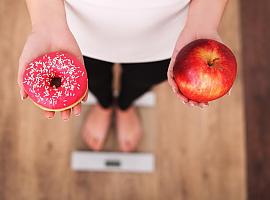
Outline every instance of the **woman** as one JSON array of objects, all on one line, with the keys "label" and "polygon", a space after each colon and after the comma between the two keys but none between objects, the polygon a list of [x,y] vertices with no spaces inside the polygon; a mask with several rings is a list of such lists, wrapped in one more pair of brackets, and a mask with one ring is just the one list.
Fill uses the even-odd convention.
[{"label": "woman", "polygon": [[[203,107],[209,104],[191,101],[182,95],[177,88],[173,78],[172,71],[175,57],[184,45],[196,39],[204,38],[220,40],[217,30],[227,0],[107,0],[69,0],[65,2],[61,0],[26,0],[32,23],[32,31],[27,40],[21,55],[19,62],[18,82],[22,99],[28,98],[22,86],[21,81],[25,65],[33,59],[41,54],[57,50],[66,50],[77,56],[85,64],[89,81],[89,90],[98,98],[98,104],[94,106],[88,114],[82,129],[83,137],[86,143],[94,150],[101,150],[110,124],[113,104],[115,106],[117,131],[119,146],[121,151],[133,151],[137,146],[142,134],[141,124],[132,102],[155,85],[167,79],[175,94],[186,104]],[[113,63],[118,63],[122,65],[121,91],[116,101],[113,100],[111,84]],[[71,114],[71,109],[61,112],[62,119],[68,120]],[[72,108],[72,112],[77,116],[81,111],[81,103]],[[54,112],[43,111],[47,118],[53,118]]]}]

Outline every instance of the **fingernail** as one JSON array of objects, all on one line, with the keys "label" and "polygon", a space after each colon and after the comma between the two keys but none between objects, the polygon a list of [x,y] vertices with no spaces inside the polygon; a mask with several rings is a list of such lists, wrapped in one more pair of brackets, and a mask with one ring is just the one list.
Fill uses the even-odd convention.
[{"label": "fingernail", "polygon": [[25,97],[21,96],[21,100],[24,100],[24,98]]},{"label": "fingernail", "polygon": [[205,106],[203,105],[202,105],[199,106],[203,111]]},{"label": "fingernail", "polygon": [[74,113],[75,116],[80,116],[80,113]]}]

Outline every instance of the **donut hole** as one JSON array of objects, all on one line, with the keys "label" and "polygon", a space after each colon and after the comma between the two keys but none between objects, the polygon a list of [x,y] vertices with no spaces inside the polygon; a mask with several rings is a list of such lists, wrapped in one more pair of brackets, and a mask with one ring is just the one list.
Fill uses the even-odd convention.
[{"label": "donut hole", "polygon": [[61,78],[59,77],[53,77],[50,82],[50,86],[56,88],[60,87],[61,85]]}]

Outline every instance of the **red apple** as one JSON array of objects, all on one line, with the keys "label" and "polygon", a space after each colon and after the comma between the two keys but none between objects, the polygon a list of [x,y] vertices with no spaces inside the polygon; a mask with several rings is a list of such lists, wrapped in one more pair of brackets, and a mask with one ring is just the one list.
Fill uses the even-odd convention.
[{"label": "red apple", "polygon": [[173,72],[174,78],[179,89],[182,94],[189,99],[198,102],[207,102],[216,99],[225,95],[229,91],[233,84],[236,77],[237,69],[237,64],[235,56],[229,48],[223,44],[214,40],[204,39],[200,39],[194,41],[183,47],[176,57],[176,60],[173,68]]}]

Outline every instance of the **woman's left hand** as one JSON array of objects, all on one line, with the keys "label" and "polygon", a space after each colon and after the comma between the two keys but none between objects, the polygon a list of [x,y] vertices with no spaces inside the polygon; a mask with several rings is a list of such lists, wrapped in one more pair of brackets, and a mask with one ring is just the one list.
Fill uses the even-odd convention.
[{"label": "woman's left hand", "polygon": [[196,102],[191,100],[184,96],[178,88],[173,75],[173,69],[175,61],[177,55],[184,46],[193,41],[199,39],[212,39],[221,42],[221,39],[219,35],[216,30],[208,31],[210,30],[205,31],[199,30],[200,31],[192,29],[194,28],[189,27],[185,27],[179,36],[175,46],[168,70],[167,74],[168,80],[169,83],[172,88],[173,91],[180,100],[185,104],[187,104],[191,106],[198,106],[202,108],[208,106],[208,102],[204,103]]}]

